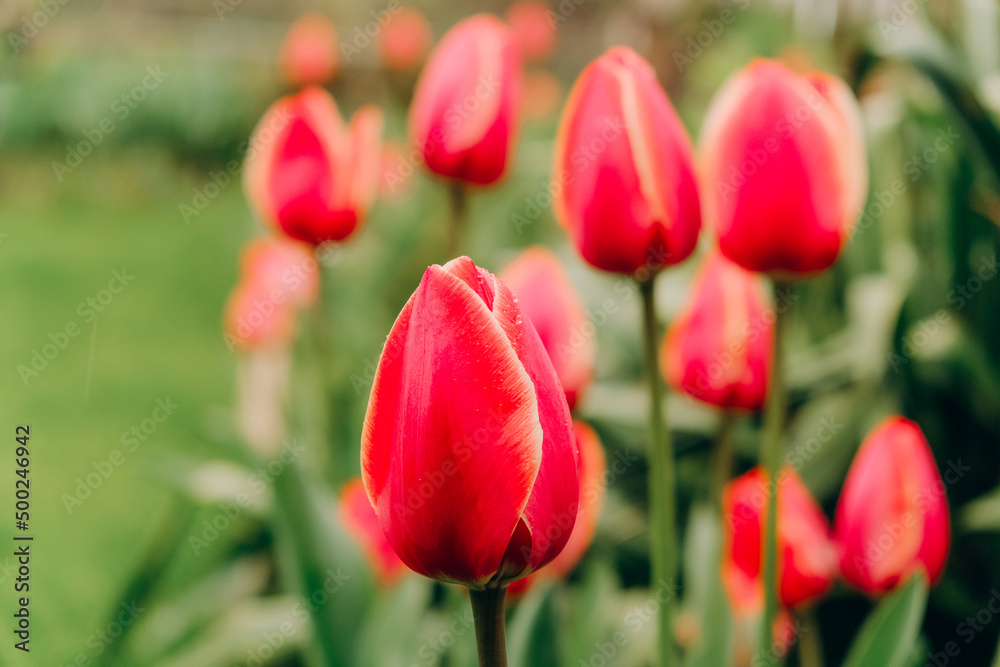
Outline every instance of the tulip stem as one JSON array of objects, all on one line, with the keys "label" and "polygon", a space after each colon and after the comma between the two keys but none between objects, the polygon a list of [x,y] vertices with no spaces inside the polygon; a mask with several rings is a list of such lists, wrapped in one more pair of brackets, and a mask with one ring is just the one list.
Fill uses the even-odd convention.
[{"label": "tulip stem", "polygon": [[663,404],[663,395],[658,363],[658,330],[654,294],[655,272],[647,280],[638,281],[643,303],[644,349],[650,396],[649,422],[650,434],[648,461],[651,579],[651,587],[662,588],[668,592],[659,609],[658,619],[659,657],[657,664],[661,667],[669,667],[675,664],[673,628],[673,590],[677,569],[676,500],[673,452]]},{"label": "tulip stem", "polygon": [[468,196],[467,189],[464,183],[456,180],[449,188],[450,208],[450,226],[448,232],[447,247],[447,259],[450,260],[460,255],[463,247],[468,224]]},{"label": "tulip stem", "polygon": [[480,667],[507,667],[505,632],[504,601],[506,587],[495,587],[482,590],[470,590],[470,597],[474,621]]},{"label": "tulip stem", "polygon": [[799,642],[799,662],[802,667],[824,667],[822,644],[819,629],[818,619],[813,609],[807,609],[799,614],[802,627]]},{"label": "tulip stem", "polygon": [[781,440],[786,416],[787,400],[784,382],[782,354],[782,340],[784,333],[784,319],[789,308],[778,306],[786,296],[782,292],[791,288],[788,284],[774,281],[774,304],[775,320],[773,336],[773,363],[768,396],[765,408],[760,457],[767,474],[769,488],[764,540],[762,544],[763,578],[765,605],[760,631],[760,651],[766,651],[771,645],[774,619],[777,613],[777,521],[778,487],[777,480],[782,451]]}]

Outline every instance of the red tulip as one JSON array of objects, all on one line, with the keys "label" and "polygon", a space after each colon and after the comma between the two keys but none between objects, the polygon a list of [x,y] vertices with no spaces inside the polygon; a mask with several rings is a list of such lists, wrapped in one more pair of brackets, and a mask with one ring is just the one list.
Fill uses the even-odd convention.
[{"label": "red tulip", "polygon": [[556,15],[545,3],[532,0],[521,0],[508,7],[505,17],[514,35],[523,59],[527,61],[542,60],[550,56],[554,50],[556,43],[555,23],[550,19]]},{"label": "red tulip", "polygon": [[301,242],[277,238],[259,238],[252,241],[244,250],[241,261],[242,281],[259,283],[263,293],[269,294],[275,301],[287,299],[294,305],[301,307],[309,307],[315,303],[319,290],[319,268],[310,246]]},{"label": "red tulip", "polygon": [[593,378],[596,350],[593,336],[594,332],[583,306],[560,262],[551,252],[540,246],[535,246],[524,251],[501,271],[499,276],[516,296],[521,310],[535,328],[551,360],[566,396],[570,409],[574,408]]},{"label": "red tulip", "polygon": [[379,37],[380,56],[385,67],[391,70],[406,71],[417,69],[425,60],[432,41],[431,25],[419,10],[412,6],[401,8],[384,27]]},{"label": "red tulip", "polygon": [[[831,585],[837,566],[836,552],[829,535],[830,531],[826,518],[793,468],[786,465],[778,477],[778,519],[777,523],[779,600],[786,607],[805,605],[823,595]],[[726,525],[722,572],[723,583],[734,611],[742,615],[752,615],[762,610],[764,601],[761,555],[761,545],[766,517],[769,491],[766,472],[759,466],[727,484],[723,494],[723,513]]]},{"label": "red tulip", "polygon": [[331,21],[320,14],[307,14],[298,18],[291,26],[281,46],[279,57],[279,65],[284,78],[294,86],[303,86],[326,83],[335,76],[339,65],[336,31]]},{"label": "red tulip", "polygon": [[312,87],[292,96],[280,99],[267,111],[254,132],[244,172],[244,185],[248,198],[260,217],[287,236],[316,245],[326,241],[341,241],[350,235],[362,222],[377,192],[381,159],[380,138],[383,112],[372,106],[363,107],[356,113],[349,128],[344,125],[333,99],[323,89]]},{"label": "red tulip", "polygon": [[663,374],[676,390],[718,407],[759,410],[765,403],[771,370],[775,314],[760,277],[732,263],[716,251],[705,259],[685,306],[672,324],[663,343],[660,360]]},{"label": "red tulip", "polygon": [[363,481],[387,538],[404,563],[417,572],[439,580],[462,583],[473,589],[506,585],[549,563],[565,546],[576,515],[579,494],[578,455],[566,401],[543,344],[504,283],[463,256],[443,266],[431,266],[391,329],[376,372],[364,425],[361,454]]},{"label": "red tulip", "polygon": [[362,548],[373,567],[379,581],[386,585],[391,585],[400,579],[408,570],[396,554],[386,538],[378,519],[369,501],[361,479],[355,478],[346,483],[341,491],[339,507],[340,517],[346,529]]},{"label": "red tulip", "polygon": [[563,186],[555,191],[556,214],[583,258],[598,269],[631,274],[643,268],[652,270],[682,261],[694,250],[700,226],[699,199],[689,138],[649,64],[631,49],[616,46],[588,66],[576,81],[560,121],[553,173]]},{"label": "red tulip", "polygon": [[602,444],[595,431],[588,425],[582,422],[573,421],[574,432],[579,450],[580,478],[580,490],[576,522],[572,528],[568,541],[559,555],[547,567],[513,583],[509,588],[510,594],[523,594],[538,580],[544,578],[564,578],[572,572],[591,545],[598,523],[606,489],[606,460]]},{"label": "red tulip", "polygon": [[920,428],[913,421],[897,416],[885,420],[866,437],[855,457],[843,486],[835,517],[836,537],[841,550],[841,572],[850,583],[868,594],[879,595],[891,590],[916,570],[923,568],[932,584],[939,580],[947,558],[950,540],[949,515],[944,485],[927,442]]},{"label": "red tulip", "polygon": [[480,14],[459,22],[444,37],[432,54],[418,82],[409,115],[411,134],[429,169],[444,177],[484,185],[494,183],[504,174],[515,143],[522,85],[519,59],[514,39],[507,27],[494,15]]},{"label": "red tulip", "polygon": [[834,76],[819,71],[800,76],[775,61],[757,60],[730,78],[715,97],[706,116],[702,136],[706,215],[716,229],[721,250],[727,257],[750,271],[774,272],[785,277],[825,270],[835,261],[859,216],[866,196],[868,179],[863,130],[858,103],[845,83]]}]

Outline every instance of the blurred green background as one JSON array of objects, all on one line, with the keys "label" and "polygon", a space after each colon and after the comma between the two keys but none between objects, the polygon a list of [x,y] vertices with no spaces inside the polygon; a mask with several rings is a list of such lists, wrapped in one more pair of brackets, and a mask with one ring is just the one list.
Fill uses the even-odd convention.
[{"label": "blurred green background", "polygon": [[[306,10],[328,14],[345,42],[386,5],[370,2],[6,0],[0,8],[0,401],[4,489],[13,489],[14,426],[31,425],[32,489],[31,654],[12,649],[14,549],[0,548],[0,663],[15,665],[254,665],[250,656],[289,616],[289,585],[270,512],[271,489],[198,554],[190,542],[252,471],[232,422],[235,357],[221,336],[221,311],[236,278],[239,249],[262,231],[245,202],[237,179],[213,191],[211,175],[235,158],[263,110],[285,89],[274,59],[288,24]],[[612,44],[628,43],[650,59],[695,140],[708,101],[727,75],[757,55],[805,58],[848,79],[862,98],[873,178],[865,219],[834,270],[800,285],[790,327],[791,450],[835,423],[833,439],[804,457],[800,472],[830,517],[850,459],[867,430],[889,412],[900,412],[921,424],[943,471],[952,463],[970,468],[947,490],[953,514],[953,552],[907,664],[922,665],[949,640],[963,642],[957,665],[990,665],[1000,631],[995,619],[966,644],[957,626],[981,610],[1000,585],[1000,289],[978,271],[994,264],[998,245],[1000,148],[1000,5],[988,0],[905,2],[732,2],[552,0],[558,49],[541,67],[557,75],[565,92],[584,65]],[[617,279],[588,270],[572,252],[545,202],[557,112],[525,123],[512,172],[501,186],[474,195],[468,251],[476,262],[495,272],[523,246],[544,242],[559,253],[589,309],[612,297],[623,307],[598,329],[598,378],[580,412],[599,431],[609,452],[639,455],[640,461],[612,480],[596,543],[566,589],[536,591],[513,613],[511,643],[535,657],[522,664],[588,665],[598,644],[620,628],[632,639],[608,664],[646,665],[653,624],[633,629],[629,614],[649,600],[645,531],[644,410],[637,304],[614,289]],[[358,470],[357,451],[370,374],[389,326],[428,263],[439,262],[447,214],[446,192],[440,183],[418,172],[397,196],[378,201],[364,230],[331,257],[323,277],[335,356],[333,368],[319,371],[307,342],[301,344],[292,432],[306,445],[327,493]],[[349,665],[469,664],[472,633],[458,633],[453,648],[417,657],[466,607],[462,596],[412,576],[395,590],[334,599],[341,613],[357,619],[358,645]],[[716,412],[671,395],[685,540],[684,619],[693,664],[716,664],[705,639],[726,622],[712,605],[719,583],[705,559],[718,530],[705,522]],[[387,137],[404,144],[407,80],[385,76],[370,45],[343,67],[332,90],[344,112],[375,101],[387,111]],[[817,610],[827,662],[838,665],[872,603],[839,585]],[[439,38],[452,23],[479,10],[505,12],[502,2],[417,2]],[[660,303],[668,318],[681,306],[696,260],[661,276]],[[288,632],[269,664],[311,664],[308,630]],[[754,465],[758,422],[746,416],[736,429],[740,469]],[[71,151],[88,136],[101,138],[76,166]],[[199,213],[186,220],[181,208],[216,190]],[[33,357],[51,343],[59,349],[32,375]],[[128,628],[122,640],[107,635],[124,607]],[[150,422],[159,401],[178,406],[162,423]],[[332,373],[333,396],[318,397],[319,373]],[[0,523],[0,541],[11,545],[12,519]],[[124,290],[111,293],[115,271],[127,276]],[[124,435],[135,427],[146,437],[137,444]],[[549,622],[561,628],[556,642],[548,641]],[[144,100],[131,92],[147,78]],[[717,28],[723,10],[734,20]]]}]

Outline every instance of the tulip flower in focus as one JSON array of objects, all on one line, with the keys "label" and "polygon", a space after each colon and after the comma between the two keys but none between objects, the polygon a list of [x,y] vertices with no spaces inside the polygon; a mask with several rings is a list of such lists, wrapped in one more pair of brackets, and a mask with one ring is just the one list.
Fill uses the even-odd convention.
[{"label": "tulip flower in focus", "polygon": [[262,219],[289,237],[315,245],[328,241],[342,241],[352,234],[363,221],[377,193],[381,155],[382,112],[377,107],[367,106],[358,110],[348,127],[344,124],[332,97],[320,88],[310,87],[295,95],[279,99],[264,115],[253,134],[244,173],[244,187],[249,201]]},{"label": "tulip flower in focus", "polygon": [[606,459],[602,443],[594,430],[588,424],[574,420],[573,427],[579,451],[580,477],[580,491],[576,522],[572,528],[570,536],[561,553],[545,568],[513,583],[509,588],[510,594],[523,594],[538,580],[546,578],[564,578],[571,574],[590,546],[597,528],[606,489]]},{"label": "tulip flower in focus", "polygon": [[514,36],[523,59],[527,61],[543,60],[550,56],[556,47],[556,35],[555,24],[551,19],[555,14],[545,3],[532,0],[520,0],[509,7],[505,15],[506,20]]},{"label": "tulip flower in focus", "polygon": [[765,403],[773,356],[774,313],[770,306],[768,294],[760,277],[737,266],[716,251],[704,260],[686,304],[671,326],[661,349],[661,369],[668,382],[678,391],[721,408],[761,409]]},{"label": "tulip flower in focus", "polygon": [[596,268],[633,275],[642,268],[652,270],[680,262],[693,252],[701,223],[699,199],[689,138],[649,64],[628,47],[614,47],[592,63],[580,75],[568,99],[559,125],[553,174],[563,187],[555,192],[556,214],[583,258]]},{"label": "tulip flower in focus", "polygon": [[920,568],[924,569],[931,583],[937,582],[942,574],[949,550],[950,536],[949,512],[943,484],[928,443],[919,427],[913,421],[898,416],[887,419],[869,433],[855,456],[842,489],[835,516],[836,538],[841,551],[841,571],[846,580],[869,595],[881,595],[891,590]]},{"label": "tulip flower in focus", "polygon": [[[836,573],[837,559],[826,518],[794,469],[786,465],[778,476],[778,517],[777,524],[779,601],[786,607],[796,607],[808,604],[824,594],[829,588]],[[764,606],[761,548],[768,501],[767,477],[763,468],[758,467],[731,481],[723,491],[723,515],[726,526],[723,550],[722,580],[735,615],[744,617],[759,614]]]},{"label": "tulip flower in focus", "polygon": [[396,71],[409,71],[417,69],[424,61],[430,48],[433,38],[430,24],[422,13],[414,7],[408,6],[399,9],[383,28],[379,36],[379,50],[382,63],[388,69]]},{"label": "tulip flower in focus", "polygon": [[397,581],[408,571],[388,542],[383,532],[378,519],[369,501],[361,479],[355,478],[346,482],[341,491],[339,509],[340,518],[347,530],[363,550],[374,570],[379,581],[384,585],[391,585]]},{"label": "tulip flower in focus", "polygon": [[510,31],[495,15],[479,14],[461,21],[451,28],[432,53],[419,79],[409,114],[411,136],[430,170],[446,178],[482,185],[494,184],[505,172],[515,143],[520,108],[521,84],[520,62],[515,41]]},{"label": "tulip flower in focus", "polygon": [[535,328],[551,360],[564,391],[571,411],[575,406],[593,379],[596,350],[593,329],[578,296],[558,259],[548,250],[538,245],[525,250],[498,274],[517,297],[519,307]]},{"label": "tulip flower in focus", "polygon": [[306,14],[297,19],[290,28],[281,46],[279,57],[280,70],[287,81],[296,86],[321,85],[333,79],[337,72],[339,61],[336,32],[333,24],[325,17],[319,14]]},{"label": "tulip flower in focus", "polygon": [[503,587],[551,562],[564,548],[575,520],[579,493],[578,453],[566,400],[542,342],[507,285],[463,256],[442,266],[432,265],[392,326],[379,362],[364,423],[361,454],[363,482],[387,539],[403,562],[417,572],[438,580],[465,584],[474,592]]},{"label": "tulip flower in focus", "polygon": [[859,217],[867,192],[868,178],[863,127],[858,103],[843,80],[820,71],[799,75],[777,62],[759,59],[730,77],[710,105],[702,131],[701,148],[706,217],[716,230],[721,250],[728,258],[750,271],[773,272],[783,278],[823,271],[834,262]]}]

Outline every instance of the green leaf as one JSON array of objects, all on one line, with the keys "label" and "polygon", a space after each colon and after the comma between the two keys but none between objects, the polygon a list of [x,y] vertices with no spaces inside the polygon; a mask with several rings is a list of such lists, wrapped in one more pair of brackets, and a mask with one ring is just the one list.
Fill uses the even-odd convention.
[{"label": "green leaf", "polygon": [[532,588],[517,605],[510,619],[507,635],[508,656],[511,667],[528,667],[532,665],[560,665],[558,641],[559,629],[554,616],[553,585],[546,583],[539,583]]},{"label": "green leaf", "polygon": [[684,560],[688,581],[684,604],[684,608],[698,619],[698,640],[687,655],[685,662],[686,667],[707,667],[726,664],[730,661],[730,654],[732,642],[732,618],[719,573],[720,559],[722,544],[722,519],[715,508],[702,504],[694,504],[691,510],[687,533]]},{"label": "green leaf", "polygon": [[904,667],[918,636],[927,601],[928,585],[925,573],[921,570],[913,575],[895,592],[881,601],[862,627],[844,663],[844,667]]}]

